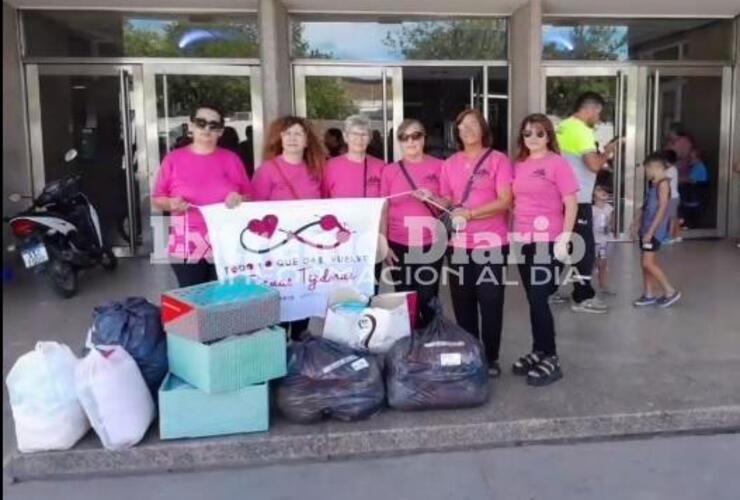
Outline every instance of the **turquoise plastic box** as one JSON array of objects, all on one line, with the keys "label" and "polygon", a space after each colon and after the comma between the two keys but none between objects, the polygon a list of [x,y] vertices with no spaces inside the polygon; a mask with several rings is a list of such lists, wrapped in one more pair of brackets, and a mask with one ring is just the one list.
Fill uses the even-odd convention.
[{"label": "turquoise plastic box", "polygon": [[251,333],[234,336],[210,343],[203,343],[181,336],[173,334],[167,334],[167,347],[170,372],[188,383],[209,394],[233,391],[248,385],[265,382],[283,376],[287,373],[286,354],[286,334],[284,329],[278,326],[274,326]]},{"label": "turquoise plastic box", "polygon": [[168,373],[159,389],[159,422],[161,439],[191,438],[253,432],[267,431],[269,427],[269,400],[267,383],[248,386],[233,392],[210,395],[190,385],[173,375]]},{"label": "turquoise plastic box", "polygon": [[280,296],[278,290],[258,284],[244,277],[240,277],[224,283],[215,281],[189,287],[172,290],[162,294],[162,321],[166,332],[180,335],[202,342],[206,342],[261,329],[280,322]]}]

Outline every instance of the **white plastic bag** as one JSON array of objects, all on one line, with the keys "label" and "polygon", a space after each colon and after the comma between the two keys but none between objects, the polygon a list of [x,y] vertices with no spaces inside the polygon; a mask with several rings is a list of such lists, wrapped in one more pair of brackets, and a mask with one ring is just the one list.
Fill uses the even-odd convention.
[{"label": "white plastic bag", "polygon": [[79,400],[104,447],[113,450],[134,446],[142,439],[155,416],[155,404],[136,362],[121,346],[96,346],[80,363],[76,371],[76,389]]},{"label": "white plastic bag", "polygon": [[383,294],[373,297],[370,302],[370,307],[365,307],[362,302],[353,301],[349,302],[340,302],[332,304],[327,311],[322,337],[355,349],[366,350],[376,354],[386,353],[396,341],[411,334],[410,315],[407,294],[403,293],[393,294]]},{"label": "white plastic bag", "polygon": [[18,448],[22,452],[27,452],[71,449],[89,430],[91,425],[78,401],[74,381],[75,369],[80,361],[72,352],[68,346],[54,342],[37,342],[35,350],[25,354],[18,359],[8,374],[6,381],[10,403],[14,419]]}]

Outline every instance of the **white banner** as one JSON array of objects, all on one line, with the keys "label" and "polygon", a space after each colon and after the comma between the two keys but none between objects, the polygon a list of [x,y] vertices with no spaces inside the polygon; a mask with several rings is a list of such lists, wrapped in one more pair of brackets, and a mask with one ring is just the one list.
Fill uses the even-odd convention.
[{"label": "white banner", "polygon": [[277,289],[281,295],[281,321],[290,321],[313,316],[325,316],[328,294],[338,288],[352,287],[369,296],[374,295],[374,274],[379,228],[384,199],[339,199],[245,203],[234,209],[228,209],[222,204],[200,207],[207,224],[219,280],[225,281],[237,276],[248,276],[258,282]]}]

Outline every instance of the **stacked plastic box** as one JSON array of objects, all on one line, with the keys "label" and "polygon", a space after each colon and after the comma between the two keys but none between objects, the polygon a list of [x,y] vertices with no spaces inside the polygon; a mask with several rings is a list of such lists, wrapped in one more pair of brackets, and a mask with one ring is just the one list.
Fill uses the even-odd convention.
[{"label": "stacked plastic box", "polygon": [[159,390],[160,422],[160,435],[162,439],[169,439],[264,431],[269,427],[268,381],[286,375],[286,332],[279,327],[280,297],[276,290],[251,282],[247,278],[225,283],[213,282],[166,292],[162,297],[162,317],[167,336],[169,373]]}]

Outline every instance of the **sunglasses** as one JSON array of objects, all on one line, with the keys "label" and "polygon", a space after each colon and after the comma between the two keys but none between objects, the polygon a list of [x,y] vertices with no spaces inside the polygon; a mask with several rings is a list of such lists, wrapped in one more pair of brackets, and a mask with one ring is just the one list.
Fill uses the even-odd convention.
[{"label": "sunglasses", "polygon": [[524,130],[522,133],[523,137],[528,138],[535,136],[540,139],[545,138],[547,134],[543,131],[539,130],[535,132],[531,130]]},{"label": "sunglasses", "polygon": [[224,124],[218,121],[209,121],[203,118],[195,118],[192,123],[199,129],[207,129],[213,131],[219,131],[224,128]]},{"label": "sunglasses", "polygon": [[425,135],[424,133],[420,131],[416,131],[409,134],[407,134],[399,135],[398,139],[399,137],[400,142],[406,142],[410,140],[417,141],[423,138]]}]

